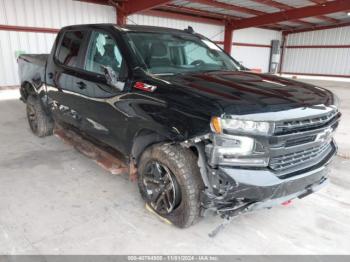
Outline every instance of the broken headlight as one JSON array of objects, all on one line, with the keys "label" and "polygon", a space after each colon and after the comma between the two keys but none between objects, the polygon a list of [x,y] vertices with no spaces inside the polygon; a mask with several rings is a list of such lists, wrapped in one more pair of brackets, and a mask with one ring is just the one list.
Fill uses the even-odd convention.
[{"label": "broken headlight", "polygon": [[269,159],[264,151],[264,148],[262,144],[258,142],[253,138],[246,136],[241,136],[222,134],[212,134],[211,139],[212,143],[206,144],[206,152],[208,157],[209,163],[212,166],[220,165],[243,166],[247,166],[264,167],[268,165]]},{"label": "broken headlight", "polygon": [[218,147],[218,153],[229,156],[232,155],[248,155],[252,154],[254,147],[254,139],[249,137],[241,136],[228,136],[230,137],[224,136],[217,136],[215,140],[216,140],[216,144]]},{"label": "broken headlight", "polygon": [[266,150],[260,141],[254,136],[266,136],[272,133],[274,127],[272,123],[264,121],[254,121],[235,118],[232,116],[225,116],[223,117],[213,117],[211,121],[211,128],[214,133],[211,138],[212,144],[207,145],[206,150],[208,157],[211,166],[221,165],[244,166],[264,167],[268,165],[269,159]]}]

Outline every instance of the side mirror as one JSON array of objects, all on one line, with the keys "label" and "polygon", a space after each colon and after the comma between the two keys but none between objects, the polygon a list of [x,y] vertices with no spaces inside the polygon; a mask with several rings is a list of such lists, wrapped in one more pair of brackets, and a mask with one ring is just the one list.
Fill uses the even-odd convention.
[{"label": "side mirror", "polygon": [[107,81],[107,84],[119,90],[119,91],[123,91],[124,89],[125,83],[120,81],[118,81],[118,77],[117,74],[111,67],[107,66],[101,66],[103,69],[103,71]]}]

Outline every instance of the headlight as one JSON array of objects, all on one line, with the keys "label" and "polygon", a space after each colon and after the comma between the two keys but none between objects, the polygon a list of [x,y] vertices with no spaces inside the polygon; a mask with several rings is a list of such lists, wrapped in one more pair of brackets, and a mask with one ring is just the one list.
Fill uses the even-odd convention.
[{"label": "headlight", "polygon": [[268,122],[258,121],[254,121],[238,119],[229,117],[221,118],[217,117],[213,117],[211,121],[211,126],[212,130],[216,133],[219,134],[223,133],[224,130],[233,132],[248,133],[266,135],[272,132],[273,126],[272,124]]},{"label": "headlight", "polygon": [[229,156],[236,155],[248,155],[252,154],[254,147],[254,139],[249,137],[241,136],[231,136],[227,137],[223,137],[217,136],[215,141],[217,146],[218,146],[218,153]]},{"label": "headlight", "polygon": [[264,151],[257,151],[257,148],[262,148],[259,147],[259,143],[252,138],[247,136],[243,136],[220,134],[212,134],[211,139],[212,143],[206,144],[206,152],[208,157],[209,163],[212,166],[220,165],[239,166],[248,166],[263,167],[267,166],[269,160]]}]

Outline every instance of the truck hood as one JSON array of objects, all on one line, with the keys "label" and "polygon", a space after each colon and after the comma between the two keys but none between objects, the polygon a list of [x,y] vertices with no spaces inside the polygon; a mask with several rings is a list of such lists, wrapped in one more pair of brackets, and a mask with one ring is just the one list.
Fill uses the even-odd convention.
[{"label": "truck hood", "polygon": [[205,72],[185,74],[180,74],[172,76],[162,76],[161,79],[166,81],[171,87],[173,91],[168,93],[174,93],[174,97],[183,97],[186,101],[190,101],[193,108],[197,106],[203,109],[204,105],[209,111],[211,106],[213,111],[217,113],[218,106],[222,111],[221,113],[238,115],[281,111],[303,107],[311,107],[317,105],[330,105],[334,104],[334,95],[328,90],[304,83],[271,75],[254,73],[248,72],[216,71],[214,72]]}]

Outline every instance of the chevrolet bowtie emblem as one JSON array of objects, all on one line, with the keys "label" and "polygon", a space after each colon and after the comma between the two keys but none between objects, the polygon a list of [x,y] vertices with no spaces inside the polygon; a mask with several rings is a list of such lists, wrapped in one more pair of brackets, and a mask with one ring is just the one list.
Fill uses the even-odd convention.
[{"label": "chevrolet bowtie emblem", "polygon": [[333,131],[333,129],[332,128],[328,128],[326,129],[322,132],[318,134],[317,135],[315,141],[321,141],[319,142],[323,141],[321,142],[327,141],[331,138]]}]

